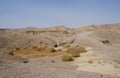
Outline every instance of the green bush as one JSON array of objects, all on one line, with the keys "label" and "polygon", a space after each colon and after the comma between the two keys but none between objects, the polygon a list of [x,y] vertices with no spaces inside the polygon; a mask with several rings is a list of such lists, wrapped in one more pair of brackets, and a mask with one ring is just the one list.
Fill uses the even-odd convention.
[{"label": "green bush", "polygon": [[67,61],[72,61],[75,60],[71,57],[73,56],[68,55],[64,55],[61,57],[62,61],[69,62]]}]

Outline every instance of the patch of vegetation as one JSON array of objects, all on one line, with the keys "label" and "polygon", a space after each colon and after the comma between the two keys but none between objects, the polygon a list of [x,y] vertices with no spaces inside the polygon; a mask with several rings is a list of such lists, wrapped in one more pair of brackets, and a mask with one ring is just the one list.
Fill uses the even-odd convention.
[{"label": "patch of vegetation", "polygon": [[37,46],[34,46],[31,48],[36,49],[37,49]]},{"label": "patch of vegetation", "polygon": [[111,42],[108,40],[102,40],[100,41],[104,44],[107,44]]},{"label": "patch of vegetation", "polygon": [[46,46],[37,48],[37,51],[44,52],[50,52],[53,53],[57,51],[52,47],[44,47]]},{"label": "patch of vegetation", "polygon": [[101,61],[98,61],[99,64],[101,64]]},{"label": "patch of vegetation", "polygon": [[71,53],[71,56],[74,57],[79,57],[80,55],[81,54],[77,51],[75,51]]},{"label": "patch of vegetation", "polygon": [[50,61],[53,63],[55,63],[55,61],[53,60]]},{"label": "patch of vegetation", "polygon": [[28,60],[24,60],[23,63],[28,63],[29,61]]},{"label": "patch of vegetation", "polygon": [[20,50],[20,48],[16,48],[16,50]]},{"label": "patch of vegetation", "polygon": [[70,53],[76,52],[77,54],[77,52],[80,53],[84,53],[88,51],[83,47],[77,46],[76,47],[72,47],[67,49],[67,52]]},{"label": "patch of vegetation", "polygon": [[9,55],[14,55],[13,51],[11,51],[10,50]]},{"label": "patch of vegetation", "polygon": [[76,46],[78,47],[72,47],[67,49],[67,52],[71,54],[72,57],[79,57],[80,55],[80,53],[84,53],[88,51],[83,47]]},{"label": "patch of vegetation", "polygon": [[114,68],[118,68],[119,67],[115,65]]},{"label": "patch of vegetation", "polygon": [[27,47],[22,48],[25,49],[27,49]]},{"label": "patch of vegetation", "polygon": [[116,62],[119,64],[120,64],[120,61],[118,60],[113,60]]},{"label": "patch of vegetation", "polygon": [[89,62],[90,64],[94,62],[92,60],[88,60],[88,64]]},{"label": "patch of vegetation", "polygon": [[72,46],[68,44],[63,46],[65,48],[70,48]]},{"label": "patch of vegetation", "polygon": [[42,51],[42,50],[41,46],[40,48],[37,48],[37,51]]},{"label": "patch of vegetation", "polygon": [[52,53],[57,51],[52,47],[48,48],[47,50]]},{"label": "patch of vegetation", "polygon": [[73,61],[74,60],[72,56],[68,55],[64,55],[62,56],[61,57],[62,61],[69,62],[69,61]]},{"label": "patch of vegetation", "polygon": [[120,64],[120,61],[117,63]]}]

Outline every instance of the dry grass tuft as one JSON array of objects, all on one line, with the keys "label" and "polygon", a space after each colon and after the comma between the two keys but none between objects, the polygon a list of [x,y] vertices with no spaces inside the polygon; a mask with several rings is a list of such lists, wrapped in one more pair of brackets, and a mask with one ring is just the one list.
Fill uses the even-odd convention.
[{"label": "dry grass tuft", "polygon": [[11,51],[10,50],[9,55],[14,55],[13,51]]},{"label": "dry grass tuft", "polygon": [[74,60],[72,56],[68,55],[64,55],[62,56],[61,57],[62,61],[69,62],[69,61],[73,61]]},{"label": "dry grass tuft", "polygon": [[76,46],[78,47],[72,47],[67,49],[67,52],[70,53],[76,52],[80,53],[84,53],[88,51],[83,47]]},{"label": "dry grass tuft", "polygon": [[57,51],[52,47],[51,47],[47,49],[47,51],[53,53]]},{"label": "dry grass tuft", "polygon": [[71,53],[71,56],[74,57],[79,57],[80,55],[81,54],[77,51],[75,51]]},{"label": "dry grass tuft", "polygon": [[37,46],[34,46],[31,48],[36,49],[37,49]]},{"label": "dry grass tuft", "polygon": [[53,60],[50,61],[53,63],[55,63],[55,61]]},{"label": "dry grass tuft", "polygon": [[88,51],[83,47],[76,46],[78,47],[72,47],[67,49],[67,52],[71,54],[72,57],[79,57],[80,55],[80,53],[84,53]]},{"label": "dry grass tuft", "polygon": [[88,60],[88,63],[92,64],[94,62],[92,60]]},{"label": "dry grass tuft", "polygon": [[16,50],[20,50],[20,48],[16,48]]},{"label": "dry grass tuft", "polygon": [[65,48],[70,48],[72,46],[68,44],[63,46]]}]

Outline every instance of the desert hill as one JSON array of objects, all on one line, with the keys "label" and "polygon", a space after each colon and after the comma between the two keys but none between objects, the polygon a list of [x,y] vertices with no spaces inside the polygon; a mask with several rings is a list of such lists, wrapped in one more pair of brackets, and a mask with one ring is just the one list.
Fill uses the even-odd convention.
[{"label": "desert hill", "polygon": [[[15,73],[14,75],[8,71],[13,69],[15,69],[16,70],[12,71],[13,73],[17,71],[17,77],[15,78],[33,78],[34,75],[38,75],[35,78],[54,78],[53,75],[54,72],[56,72],[55,75],[56,78],[64,78],[61,76],[58,77],[58,75],[62,74],[60,68],[64,69],[65,67],[65,72],[67,72],[68,76],[65,76],[65,73],[64,76],[64,77],[69,78],[73,78],[74,76],[74,75],[70,75],[71,73],[75,73],[75,74],[75,78],[80,78],[78,77],[85,78],[102,78],[100,77],[107,78],[119,78],[120,76],[120,29],[120,24],[105,24],[103,25],[95,25],[85,26],[77,28],[69,28],[62,26],[58,26],[46,28],[35,28],[29,27],[31,28],[17,29],[0,29],[0,59],[1,67],[0,69],[4,68],[4,64],[2,67],[2,59],[5,61],[13,60],[15,61],[11,63],[13,64],[9,64],[5,62],[5,65],[8,65],[8,69],[7,73],[10,75],[12,75],[11,78],[15,77]],[[54,59],[50,57],[46,57],[45,59],[41,58],[35,59],[31,59],[30,58],[31,62],[24,65],[18,62],[19,59],[17,57],[11,56],[4,53],[13,50],[15,50],[17,48],[21,49],[37,47],[45,46],[52,47],[56,49],[60,48],[64,53],[65,48],[63,47],[67,45],[72,46],[72,47],[79,46],[83,46],[89,51],[86,53],[84,53],[79,56],[81,57],[76,58],[72,64],[72,65],[76,66],[77,69],[80,70],[80,73],[78,73],[79,71],[74,70],[75,72],[71,71],[74,69],[72,69],[66,68],[66,64],[67,63],[60,63],[62,62],[58,60],[58,57],[54,57],[55,62],[56,60],[58,64],[52,65],[50,62],[50,68],[48,61],[50,61],[52,59]],[[39,66],[40,64],[44,73],[44,74],[41,75],[35,74],[39,72],[39,74],[42,72],[38,71],[34,71],[37,69],[41,69]],[[9,78],[9,76],[1,75],[0,73],[0,78]],[[19,76],[25,72],[27,72],[28,69],[29,71],[26,76],[24,75],[20,77]],[[20,66],[18,67],[14,66],[11,68],[9,68],[9,65],[14,65],[16,64]],[[44,64],[42,62],[46,60],[47,59],[50,59],[46,61],[48,62]],[[19,67],[23,70],[21,74],[20,71]],[[5,70],[1,70],[2,75],[5,71]],[[50,73],[51,70],[52,70],[53,73],[51,73],[52,74],[51,76]],[[46,71],[48,71],[48,74],[46,74]],[[79,75],[84,75],[83,77]],[[33,50],[34,49],[29,49],[29,50]],[[45,68],[48,67],[48,70]],[[90,73],[90,72],[94,72],[95,73]],[[58,54],[62,54],[60,53],[58,52]],[[17,63],[16,61],[15,59],[17,59]],[[85,73],[87,74],[85,77]],[[27,51],[29,51],[28,50],[24,50]],[[48,65],[48,66],[46,65],[47,63]],[[48,76],[49,74],[50,76],[49,77]],[[105,75],[100,75],[103,74]],[[89,64],[88,62],[89,60]],[[58,69],[57,67],[58,65]]]}]

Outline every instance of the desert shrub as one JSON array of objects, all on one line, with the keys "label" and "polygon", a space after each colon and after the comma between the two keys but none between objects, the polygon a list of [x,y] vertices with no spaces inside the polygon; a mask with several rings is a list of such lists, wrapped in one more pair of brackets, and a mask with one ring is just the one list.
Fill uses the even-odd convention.
[{"label": "desert shrub", "polygon": [[51,52],[52,53],[57,51],[52,47],[48,47],[44,46],[45,47],[41,47],[37,48],[37,51],[44,52]]},{"label": "desert shrub", "polygon": [[114,68],[118,68],[119,67],[115,65]]},{"label": "desert shrub", "polygon": [[101,61],[98,61],[99,64],[101,64]]},{"label": "desert shrub", "polygon": [[20,50],[20,48],[16,48],[16,50]]},{"label": "desert shrub", "polygon": [[80,55],[80,53],[76,51],[74,52],[72,52],[71,55],[73,57],[79,57]]},{"label": "desert shrub", "polygon": [[93,61],[92,60],[88,60],[88,63],[93,63]]},{"label": "desert shrub", "polygon": [[53,60],[50,61],[53,63],[55,63],[55,61]]},{"label": "desert shrub", "polygon": [[88,52],[87,51],[84,47],[80,47],[76,46],[78,47],[72,47],[67,49],[67,52],[71,54],[71,56],[75,57],[79,57],[80,55],[80,53]]},{"label": "desert shrub", "polygon": [[83,47],[76,46],[78,47],[72,47],[67,49],[67,52],[70,53],[75,53],[73,52],[78,53],[84,53],[88,51]]},{"label": "desert shrub", "polygon": [[119,64],[120,64],[120,61],[118,60],[113,60],[116,62]]},{"label": "desert shrub", "polygon": [[58,47],[57,43],[56,45],[55,43],[54,47]]},{"label": "desert shrub", "polygon": [[21,58],[23,64],[24,63],[28,63],[29,61],[29,60],[25,58]]},{"label": "desert shrub", "polygon": [[13,51],[11,51],[10,50],[9,55],[14,55]]},{"label": "desert shrub", "polygon": [[31,48],[36,49],[37,49],[37,46],[34,46]]},{"label": "desert shrub", "polygon": [[47,49],[49,53],[50,52],[53,53],[53,52],[57,52],[56,51],[53,47],[51,47]]},{"label": "desert shrub", "polygon": [[28,60],[24,60],[23,63],[28,63],[29,61]]},{"label": "desert shrub", "polygon": [[102,40],[100,41],[104,44],[107,44],[111,42],[108,40]]},{"label": "desert shrub", "polygon": [[37,48],[37,51],[41,51],[42,50],[41,46],[40,48]]},{"label": "desert shrub", "polygon": [[120,64],[120,61],[117,63]]},{"label": "desert shrub", "polygon": [[62,61],[66,61],[66,62],[75,60],[71,57],[73,56],[68,55],[64,55],[62,56],[61,57]]},{"label": "desert shrub", "polygon": [[72,46],[68,44],[63,46],[65,48],[70,48]]},{"label": "desert shrub", "polygon": [[78,46],[77,48],[76,46],[76,50],[79,50],[80,53],[84,53],[88,51],[85,49],[87,48],[83,47]]},{"label": "desert shrub", "polygon": [[22,48],[25,49],[27,49],[27,47]]}]

